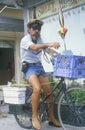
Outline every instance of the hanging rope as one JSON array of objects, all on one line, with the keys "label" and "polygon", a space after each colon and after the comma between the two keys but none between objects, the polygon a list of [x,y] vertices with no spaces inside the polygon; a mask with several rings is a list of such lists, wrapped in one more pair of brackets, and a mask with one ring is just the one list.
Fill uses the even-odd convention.
[{"label": "hanging rope", "polygon": [[64,28],[64,18],[61,6],[60,1],[60,0],[59,1],[59,22],[62,28],[63,26]]},{"label": "hanging rope", "polygon": [[61,2],[60,0],[59,0],[59,22],[61,27],[59,31],[58,30],[59,34],[63,40],[64,44],[65,51],[66,50],[68,50],[66,48],[65,37],[68,30],[64,27],[64,18],[62,9],[60,1]]}]

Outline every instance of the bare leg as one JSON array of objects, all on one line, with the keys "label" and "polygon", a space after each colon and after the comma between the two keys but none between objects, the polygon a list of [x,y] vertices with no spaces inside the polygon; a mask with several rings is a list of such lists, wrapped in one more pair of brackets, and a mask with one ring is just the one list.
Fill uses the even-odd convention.
[{"label": "bare leg", "polygon": [[38,120],[38,109],[40,97],[40,92],[41,88],[39,80],[37,76],[36,75],[32,75],[29,79],[29,81],[31,84],[33,88],[32,101],[32,114],[33,112],[32,118],[32,122],[35,129],[36,127],[36,130],[40,130],[41,128],[40,129],[40,124]]},{"label": "bare leg", "polygon": [[[61,125],[59,121],[55,119],[54,114],[54,108],[52,102],[52,94],[51,97],[50,95],[47,101],[47,102],[51,103],[51,104],[49,108],[49,120],[53,122],[56,126],[61,126]],[[46,95],[49,95],[47,94],[51,93],[52,89],[51,91],[50,83],[48,79],[48,77],[39,76],[41,77],[39,77],[41,84],[43,84],[42,87]]]}]

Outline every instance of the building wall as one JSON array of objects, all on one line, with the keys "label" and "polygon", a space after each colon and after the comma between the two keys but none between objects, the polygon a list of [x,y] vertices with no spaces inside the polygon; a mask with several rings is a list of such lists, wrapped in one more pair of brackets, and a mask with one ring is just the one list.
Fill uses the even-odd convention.
[{"label": "building wall", "polygon": [[[5,31],[0,31],[0,40],[5,40],[12,41],[10,40],[14,41],[13,49],[14,53],[13,51],[14,55],[14,69],[15,67],[14,72],[15,70],[14,74],[15,74],[13,78],[14,81],[15,79],[16,83],[17,83],[21,82],[22,78],[21,74],[22,76],[22,74],[20,70],[21,64],[19,60],[21,59],[19,59],[20,55],[19,53],[20,47],[20,41],[24,34],[24,32],[22,33],[15,32]],[[24,14],[23,9],[21,10],[22,9],[17,9],[10,7],[12,8],[9,7],[4,6],[6,5],[2,6],[4,5],[0,5],[0,16],[10,18],[19,19],[23,19],[23,12]],[[3,72],[5,76],[3,77],[2,76],[2,80],[4,78],[6,79],[8,74],[7,70],[5,73],[5,70],[2,70],[2,74]],[[3,8],[5,9],[2,11],[1,11]],[[5,47],[6,49],[6,44]],[[7,7],[5,8],[3,7]],[[6,60],[5,58],[4,60]]]},{"label": "building wall", "polygon": [[[7,32],[3,32],[3,30],[1,34],[0,32],[0,40],[6,40],[10,42],[10,41],[14,41],[13,49],[14,53],[13,51],[14,55],[14,69],[15,67],[14,72],[15,70],[14,74],[15,74],[12,80],[15,80],[17,82],[15,83],[20,83],[22,79],[21,67],[20,56],[20,41],[23,36],[23,33],[19,33]],[[3,76],[2,77],[2,82],[4,80],[6,84],[6,79],[8,79],[9,75],[8,71],[4,69],[3,71],[3,69],[1,70],[0,68],[1,72],[0,70],[0,77],[3,73],[5,75]],[[6,44],[4,47],[5,48],[9,48]],[[7,59],[3,59],[6,63],[6,60],[8,61],[8,59]],[[8,58],[8,54],[7,52],[7,56]],[[4,68],[6,68],[5,66]],[[9,58],[10,60],[10,57]]]},{"label": "building wall", "polygon": [[[81,5],[75,8],[70,9],[63,12],[64,20],[65,27],[69,30],[68,31],[65,38],[65,42],[68,50],[72,50],[73,54],[78,55],[85,55],[85,43],[84,45],[85,41],[85,4],[83,5]],[[59,16],[58,14],[45,18],[43,18],[44,24],[42,28],[42,32],[41,33],[44,40],[46,42],[59,41],[61,46],[59,50],[57,51],[60,53],[65,50],[64,46],[64,42],[62,38],[60,36],[58,32],[59,31],[61,27],[59,21]]]},{"label": "building wall", "polygon": [[[82,0],[80,1],[77,0],[77,2],[77,4],[71,3],[65,7],[63,3],[63,13],[65,22],[65,26],[68,30],[67,34],[66,35],[66,44],[68,49],[73,49],[71,50],[75,53],[73,54],[81,54],[79,53],[85,54],[84,48],[85,36],[85,17],[85,1]],[[44,21],[44,23],[41,34],[45,41],[45,42],[49,42],[58,40],[61,44],[61,49],[60,47],[59,52],[62,52],[64,49],[63,41],[59,35],[58,32],[60,28],[59,18],[58,13],[58,9],[59,5],[56,0],[49,2],[36,7],[36,16]],[[14,46],[14,50],[15,68],[15,79],[17,83],[23,82],[22,81],[23,76],[22,74],[20,68],[21,70],[20,54],[19,49],[20,51],[20,41],[24,34],[22,33],[6,32],[1,31],[0,34],[0,39],[13,40],[14,40],[15,44]],[[0,15],[1,16],[7,16],[15,18],[23,19],[23,11],[18,10],[20,11],[9,9],[5,9]],[[43,8],[47,10],[43,13],[42,12]],[[75,48],[79,48],[79,52],[75,50]],[[75,1],[76,1],[76,0],[72,0]],[[65,3],[65,0],[64,1]],[[76,7],[77,6],[79,7]],[[69,8],[66,8],[67,7]],[[46,13],[48,14],[45,14]]]}]

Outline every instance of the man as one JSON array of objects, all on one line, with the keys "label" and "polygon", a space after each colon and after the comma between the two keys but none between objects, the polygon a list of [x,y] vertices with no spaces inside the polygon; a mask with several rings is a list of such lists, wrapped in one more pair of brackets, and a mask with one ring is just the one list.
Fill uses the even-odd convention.
[{"label": "man", "polygon": [[[50,93],[51,91],[50,84],[46,73],[45,72],[41,63],[41,56],[42,50],[43,50],[49,47],[53,47],[58,49],[60,46],[58,42],[47,43],[43,43],[43,41],[40,35],[41,28],[43,24],[44,23],[40,20],[34,19],[27,23],[28,31],[28,35],[24,36],[21,41],[20,50],[22,65],[23,63],[22,71],[24,71],[25,78],[30,82],[33,88],[32,101],[32,121],[33,127],[37,130],[41,130],[40,121],[39,123],[38,116],[38,108],[40,96],[40,94],[41,89],[42,87],[46,95]],[[53,105],[51,105],[49,109],[49,124],[60,127],[61,126],[59,122],[59,121],[54,118],[53,107]],[[47,101],[48,102],[52,102],[52,97],[51,95]],[[41,87],[41,84],[45,84],[43,85]]]}]

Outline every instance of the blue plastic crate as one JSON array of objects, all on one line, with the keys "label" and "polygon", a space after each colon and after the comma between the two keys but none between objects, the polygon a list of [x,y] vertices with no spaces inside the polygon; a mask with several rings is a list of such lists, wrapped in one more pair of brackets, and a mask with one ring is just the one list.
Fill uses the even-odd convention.
[{"label": "blue plastic crate", "polygon": [[85,76],[85,56],[81,56],[71,55],[57,55],[55,56],[54,65],[54,75],[56,76],[70,78],[84,78]]}]

